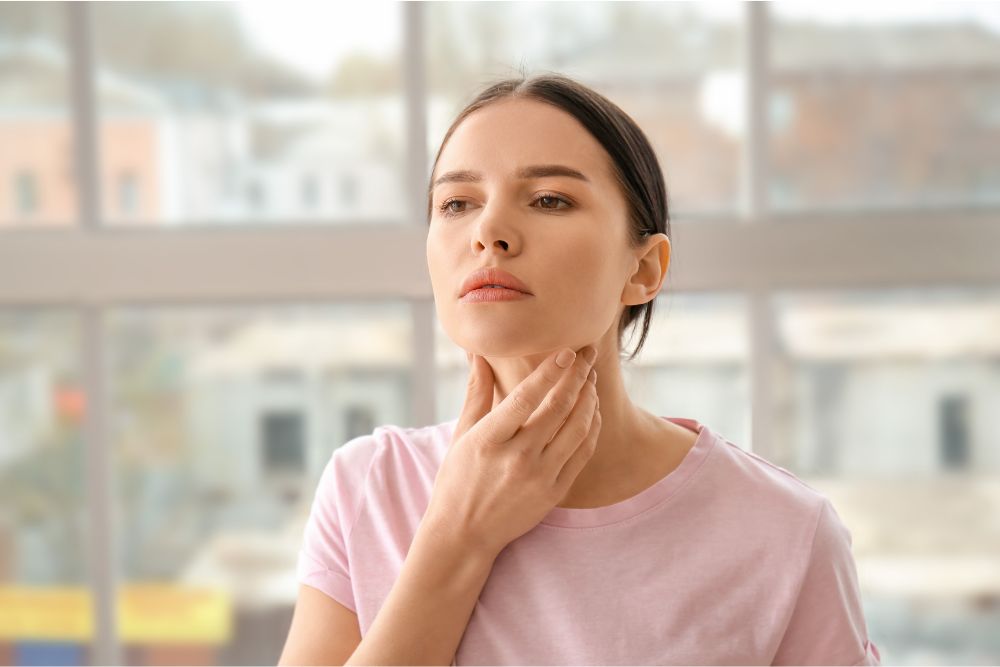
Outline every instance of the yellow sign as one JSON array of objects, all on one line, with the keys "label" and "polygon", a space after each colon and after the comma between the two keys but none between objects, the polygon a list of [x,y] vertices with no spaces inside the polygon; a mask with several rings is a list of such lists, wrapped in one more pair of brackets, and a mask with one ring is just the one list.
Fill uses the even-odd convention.
[{"label": "yellow sign", "polygon": [[[122,642],[149,643],[189,643],[224,644],[229,642],[232,630],[232,600],[225,590],[182,587],[170,584],[132,584],[120,587],[117,609],[118,617],[118,636]],[[88,642],[94,637],[93,602],[89,588],[72,587],[0,586],[0,640],[48,640]]]}]

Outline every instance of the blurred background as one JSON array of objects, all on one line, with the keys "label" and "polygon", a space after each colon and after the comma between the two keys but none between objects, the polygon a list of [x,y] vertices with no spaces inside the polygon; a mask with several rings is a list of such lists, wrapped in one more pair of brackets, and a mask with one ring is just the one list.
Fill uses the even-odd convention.
[{"label": "blurred background", "polygon": [[425,259],[426,185],[431,162],[451,118],[483,85],[499,77],[550,70],[568,74],[606,94],[636,119],[654,144],[664,169],[672,215],[673,259],[644,351],[625,371],[632,399],[656,414],[699,419],[734,443],[786,468],[830,497],[851,534],[869,629],[885,664],[998,664],[1000,654],[1000,4],[988,2],[905,3],[449,3],[278,3],[0,3],[0,664],[276,664],[297,594],[295,561],[316,483],[334,448],[382,423],[420,427],[459,415],[467,361],[438,325]]}]

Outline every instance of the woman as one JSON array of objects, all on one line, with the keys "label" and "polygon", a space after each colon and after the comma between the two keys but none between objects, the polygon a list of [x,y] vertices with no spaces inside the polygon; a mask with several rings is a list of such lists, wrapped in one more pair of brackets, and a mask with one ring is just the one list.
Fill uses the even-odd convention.
[{"label": "woman", "polygon": [[670,258],[668,207],[660,166],[646,137],[630,117],[602,95],[566,77],[551,75],[502,81],[487,88],[460,113],[446,134],[432,168],[428,200],[427,259],[439,320],[470,360],[469,388],[459,419],[423,428],[382,427],[335,450],[318,486],[298,562],[299,599],[281,663],[431,664],[880,664],[863,619],[849,533],[827,499],[789,472],[737,447],[694,419],[658,417],[635,405],[625,391],[621,370],[623,334],[642,318],[641,349]]}]

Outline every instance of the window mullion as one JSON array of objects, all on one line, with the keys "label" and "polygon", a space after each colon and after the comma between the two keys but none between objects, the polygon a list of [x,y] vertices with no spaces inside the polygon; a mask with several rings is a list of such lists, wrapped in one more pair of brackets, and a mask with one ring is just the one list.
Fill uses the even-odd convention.
[{"label": "window mullion", "polygon": [[744,59],[743,63],[745,84],[744,109],[745,117],[744,150],[742,154],[741,183],[741,211],[743,221],[753,223],[767,218],[769,213],[767,192],[768,174],[768,123],[767,114],[770,78],[769,61],[769,47],[770,27],[766,2],[745,2]]},{"label": "window mullion", "polygon": [[97,96],[94,83],[96,79],[93,62],[91,24],[91,8],[88,3],[66,2],[69,31],[69,58],[71,65],[71,107],[75,178],[78,195],[78,223],[84,230],[97,231],[100,227],[100,167],[97,125]]},{"label": "window mullion", "polygon": [[120,639],[117,635],[118,592],[117,550],[114,527],[121,524],[113,519],[115,506],[112,452],[110,447],[106,366],[104,362],[106,350],[104,333],[105,309],[100,306],[85,306],[80,309],[82,366],[86,400],[82,435],[86,453],[86,493],[89,515],[88,568],[93,599],[94,634],[91,665],[120,665]]},{"label": "window mullion", "polygon": [[407,149],[406,186],[408,206],[406,220],[421,225],[425,225],[426,190],[428,177],[427,124],[427,98],[425,72],[424,46],[425,40],[422,3],[408,2],[402,3],[404,36],[402,53],[403,57],[402,67],[404,84]]},{"label": "window mullion", "polygon": [[[81,326],[80,350],[84,392],[87,399],[82,436],[86,453],[85,486],[89,516],[88,545],[88,568],[94,623],[90,664],[121,664],[119,638],[117,634],[117,574],[115,562],[113,473],[107,426],[108,401],[105,386],[106,377],[104,365],[105,349],[103,326],[106,311],[102,304],[88,300],[78,309]],[[100,192],[96,94],[89,4],[68,2],[63,5],[67,18],[70,68],[70,93],[75,176],[77,191],[77,223],[86,234],[100,231]]]},{"label": "window mullion", "polygon": [[[768,178],[768,158],[769,46],[770,28],[767,3],[759,2],[744,3],[746,20],[744,33],[745,111],[745,147],[742,166],[742,223],[758,224],[769,219],[767,188]],[[773,366],[774,322],[771,309],[771,289],[765,280],[745,291],[748,308],[750,441],[747,448],[765,457],[769,456],[773,443],[773,428],[774,418],[770,372]]]},{"label": "window mullion", "polygon": [[[425,223],[427,173],[427,101],[424,56],[425,40],[422,3],[401,3],[404,31],[402,71],[405,87],[407,154],[406,177],[407,209],[406,222],[423,227]],[[411,302],[413,333],[413,354],[410,417],[414,426],[436,423],[436,377],[434,307],[433,300],[413,298]]]}]

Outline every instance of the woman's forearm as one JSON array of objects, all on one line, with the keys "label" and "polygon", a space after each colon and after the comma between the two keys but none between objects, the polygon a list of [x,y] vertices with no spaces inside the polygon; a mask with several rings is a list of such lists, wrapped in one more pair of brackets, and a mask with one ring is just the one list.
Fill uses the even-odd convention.
[{"label": "woman's forearm", "polygon": [[421,523],[409,549],[400,573],[389,594],[361,642],[345,664],[350,665],[450,665],[454,657],[480,594],[490,574],[497,554],[467,548],[456,534],[453,539],[448,530],[436,531]]}]

